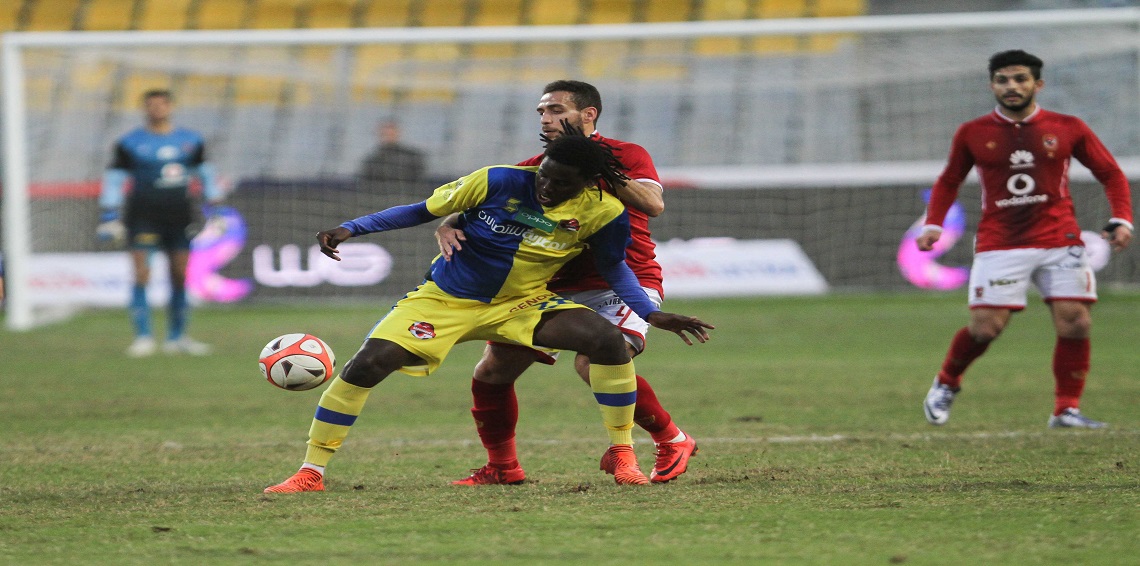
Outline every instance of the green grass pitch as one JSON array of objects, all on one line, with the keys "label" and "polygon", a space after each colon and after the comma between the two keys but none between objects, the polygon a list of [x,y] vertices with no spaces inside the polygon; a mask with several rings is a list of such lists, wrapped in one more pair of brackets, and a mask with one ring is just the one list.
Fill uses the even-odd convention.
[{"label": "green grass pitch", "polygon": [[[1094,310],[1093,366],[1082,405],[1086,413],[1113,425],[1104,431],[1047,430],[1052,403],[1052,330],[1046,307],[1035,299],[968,374],[948,425],[927,425],[919,405],[954,333],[967,319],[963,295],[913,294],[666,302],[668,310],[699,316],[717,325],[712,342],[688,347],[669,333],[652,331],[649,350],[636,363],[680,426],[697,438],[701,449],[686,474],[666,486],[620,487],[596,467],[607,440],[598,409],[569,363],[535,368],[517,384],[521,410],[518,444],[528,483],[472,489],[448,485],[485,461],[470,415],[470,374],[481,345],[461,344],[436,375],[419,379],[397,374],[378,386],[328,472],[326,493],[268,496],[260,491],[296,470],[319,392],[286,392],[266,384],[256,368],[257,353],[269,338],[289,332],[312,332],[330,343],[343,364],[387,305],[200,308],[191,324],[194,336],[218,346],[215,356],[126,359],[121,353],[131,338],[124,311],[89,312],[69,322],[20,334],[0,332],[0,564],[403,564],[417,562],[457,564],[1134,564],[1140,552],[1140,343],[1136,337],[1140,295],[1106,293]],[[639,431],[636,448],[644,470],[652,465],[652,443]]]}]

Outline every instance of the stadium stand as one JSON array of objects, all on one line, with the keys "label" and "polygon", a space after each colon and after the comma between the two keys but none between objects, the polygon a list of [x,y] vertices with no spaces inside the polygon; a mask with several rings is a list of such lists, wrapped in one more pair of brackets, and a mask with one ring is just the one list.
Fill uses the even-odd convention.
[{"label": "stadium stand", "polygon": [[394,27],[407,25],[411,11],[411,6],[416,0],[386,0],[368,3],[360,20],[360,25],[366,27]]},{"label": "stadium stand", "polygon": [[188,29],[189,8],[192,0],[167,0],[163,2],[149,2],[143,5],[136,29],[145,30]]},{"label": "stadium stand", "polygon": [[420,27],[452,27],[465,25],[470,9],[463,3],[445,0],[421,0],[414,5],[417,9],[415,13],[415,21],[409,21],[409,25]]},{"label": "stadium stand", "polygon": [[260,0],[255,3],[254,15],[248,26],[255,29],[288,29],[302,27],[306,27],[300,15],[302,11],[303,3],[290,0]]},{"label": "stadium stand", "polygon": [[619,0],[603,2],[591,0],[163,0],[7,0],[0,3],[0,31],[235,29],[339,28],[350,27],[409,27],[530,24],[535,25],[585,24],[737,19],[748,18],[835,17],[859,15],[867,12],[868,0]]},{"label": "stadium stand", "polygon": [[634,19],[640,22],[658,22],[687,21],[695,18],[693,11],[693,3],[686,0],[647,0],[642,6],[641,17]]},{"label": "stadium stand", "polygon": [[[243,2],[235,2],[231,0],[198,0],[195,4],[191,15],[187,21],[187,29],[214,29],[218,30],[241,29],[246,28],[247,16],[247,4]],[[174,28],[154,28],[158,29],[176,29]]]},{"label": "stadium stand", "polygon": [[524,0],[483,0],[481,7],[471,24],[479,26],[508,25],[522,25],[522,9]]},{"label": "stadium stand", "polygon": [[627,23],[634,21],[633,16],[636,2],[632,0],[615,0],[610,2],[602,3],[595,2],[587,11],[585,23],[594,24]]},{"label": "stadium stand", "polygon": [[559,0],[529,0],[528,17],[526,23],[532,25],[570,25],[582,23],[582,2],[567,2]]},{"label": "stadium stand", "polygon": [[131,30],[137,29],[136,24],[137,13],[146,3],[135,2],[135,0],[88,0],[80,5],[82,16],[81,25],[75,29],[94,31]]},{"label": "stadium stand", "polygon": [[[374,120],[398,113],[421,144],[434,148],[470,138],[472,132],[493,132],[508,140],[512,135],[501,118],[526,114],[530,105],[483,95],[483,90],[499,92],[503,65],[512,65],[521,81],[539,85],[555,76],[574,74],[589,81],[616,75],[681,85],[667,93],[649,93],[669,109],[658,108],[659,121],[639,104],[624,103],[607,112],[607,130],[647,139],[668,139],[670,131],[690,132],[711,151],[729,151],[730,140],[717,134],[698,133],[697,125],[731,111],[740,101],[707,97],[688,104],[696,86],[733,69],[733,58],[748,50],[776,54],[819,49],[803,38],[769,38],[761,40],[711,39],[688,43],[668,40],[595,42],[571,46],[572,58],[553,63],[547,55],[550,45],[498,43],[467,46],[448,44],[276,48],[230,47],[174,65],[155,53],[119,53],[110,58],[75,52],[49,74],[28,78],[29,105],[42,112],[61,107],[82,113],[90,102],[77,97],[104,89],[114,104],[96,120],[84,120],[85,139],[105,140],[136,122],[138,97],[146,88],[169,87],[179,93],[180,111],[200,125],[230,124],[219,147],[272,133],[274,147],[257,156],[258,170],[274,171],[277,161],[295,167],[312,159],[296,141],[315,137],[339,144],[342,152],[331,165],[322,160],[319,169],[341,174],[352,168],[358,150],[372,144]],[[657,22],[849,14],[863,13],[867,0],[431,0],[8,0],[0,2],[0,31],[198,30],[469,26]],[[340,126],[341,130],[311,132],[318,120],[313,113],[328,110],[329,102],[365,115]],[[764,149],[749,141],[731,145],[733,152],[762,150],[771,157],[796,149],[785,144]],[[678,148],[660,150],[660,162],[696,157]],[[73,155],[61,146],[46,161],[64,163]],[[62,117],[40,127],[47,131],[75,121]],[[769,125],[775,133],[790,126],[780,123]],[[352,84],[349,89],[330,89],[329,84]],[[770,106],[784,106],[785,100],[769,100]],[[610,84],[607,91],[618,93],[620,85]],[[695,66],[693,57],[710,59]]]},{"label": "stadium stand", "polygon": [[353,2],[342,0],[314,0],[307,5],[307,12],[304,17],[307,27],[318,28],[343,28],[356,27],[359,11],[356,6],[357,2]]}]

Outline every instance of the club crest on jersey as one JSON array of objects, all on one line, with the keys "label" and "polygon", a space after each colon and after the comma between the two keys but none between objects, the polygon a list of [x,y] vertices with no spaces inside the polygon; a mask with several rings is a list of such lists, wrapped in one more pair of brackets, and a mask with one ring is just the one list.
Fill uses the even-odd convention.
[{"label": "club crest on jersey", "polygon": [[1056,149],[1058,145],[1058,137],[1053,134],[1045,134],[1043,137],[1043,145],[1046,149],[1051,151]]},{"label": "club crest on jersey", "polygon": [[420,321],[412,324],[408,329],[413,336],[419,339],[424,340],[434,338],[436,335],[434,327],[431,323]]},{"label": "club crest on jersey", "polygon": [[521,201],[519,199],[509,198],[506,205],[504,208],[507,212],[513,213],[517,212],[519,205]]},{"label": "club crest on jersey", "polygon": [[570,219],[568,220],[563,220],[559,222],[558,227],[567,231],[576,232],[580,230],[580,225],[578,219]]}]

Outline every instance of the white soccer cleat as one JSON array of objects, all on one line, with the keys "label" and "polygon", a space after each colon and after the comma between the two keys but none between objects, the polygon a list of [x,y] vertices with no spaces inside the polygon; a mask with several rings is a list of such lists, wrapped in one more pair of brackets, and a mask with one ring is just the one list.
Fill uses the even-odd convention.
[{"label": "white soccer cleat", "polygon": [[956,395],[957,391],[944,384],[940,384],[936,376],[934,381],[923,402],[923,407],[926,418],[928,422],[934,425],[943,425],[949,420],[950,409]]},{"label": "white soccer cleat", "polygon": [[193,356],[205,356],[210,354],[213,349],[210,345],[195,341],[186,336],[184,336],[176,340],[168,340],[163,345],[163,352],[167,354],[177,355],[178,354],[185,354]]},{"label": "white soccer cleat", "polygon": [[1079,409],[1075,408],[1069,408],[1064,410],[1061,414],[1049,417],[1048,428],[1078,428],[1099,429],[1108,426],[1108,423],[1094,420],[1086,417],[1082,415]]},{"label": "white soccer cleat", "polygon": [[149,357],[157,352],[157,345],[155,339],[150,336],[137,336],[126,350],[126,355],[133,358]]}]

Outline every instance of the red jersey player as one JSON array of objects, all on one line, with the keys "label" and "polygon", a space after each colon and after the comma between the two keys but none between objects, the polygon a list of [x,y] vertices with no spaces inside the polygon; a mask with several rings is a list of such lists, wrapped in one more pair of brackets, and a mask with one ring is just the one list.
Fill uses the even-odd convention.
[{"label": "red jersey player", "polygon": [[1113,157],[1082,119],[1041,109],[1036,102],[1036,95],[1043,87],[1041,59],[1018,49],[995,54],[989,61],[990,85],[998,104],[994,112],[962,124],[954,137],[947,166],[933,187],[924,230],[915,240],[920,250],[929,251],[940,236],[941,224],[970,168],[977,166],[981,178],[983,205],[969,285],[970,322],[953,337],[946,358],[923,403],[927,421],[938,426],[946,422],[965,370],[1001,333],[1013,313],[1025,308],[1028,285],[1033,282],[1050,308],[1057,336],[1052,364],[1055,381],[1055,407],[1047,426],[1065,428],[1101,428],[1106,424],[1083,416],[1078,405],[1089,367],[1090,305],[1097,300],[1095,279],[1083,245],[1070,194],[1068,172],[1073,156],[1088,168],[1104,187],[1113,214],[1102,234],[1117,251],[1129,245],[1133,231],[1129,184]]},{"label": "red jersey player", "polygon": [[[595,86],[579,81],[561,80],[547,84],[537,107],[543,134],[552,138],[562,134],[560,122],[565,121],[613,147],[630,180],[620,187],[602,186],[626,204],[630,220],[632,242],[626,249],[627,262],[649,297],[659,304],[662,298],[661,267],[655,260],[654,245],[650,238],[647,217],[659,215],[664,209],[661,184],[650,155],[640,145],[602,137],[595,129],[602,107],[600,95]],[[488,344],[474,374],[472,389],[474,404],[472,411],[481,440],[490,457],[488,463],[468,477],[452,483],[460,485],[513,484],[524,482],[525,474],[518,462],[514,441],[518,410],[513,384],[535,360],[553,364],[555,357],[526,348],[493,342]],[[648,324],[626,306],[598,273],[588,250],[562,268],[549,283],[548,288],[575,302],[588,306],[619,327],[625,336],[630,354],[634,356],[643,351]],[[649,480],[656,483],[668,482],[686,471],[689,457],[698,451],[695,440],[681,431],[658,401],[653,390],[644,378],[637,376],[635,422],[652,435],[656,446],[656,461]],[[464,234],[446,221],[437,232],[442,255],[446,258],[463,244]],[[574,366],[582,379],[589,383],[589,358],[577,355]],[[613,462],[603,457],[601,469],[613,474]],[[534,165],[542,155],[524,161],[519,165]]]}]

